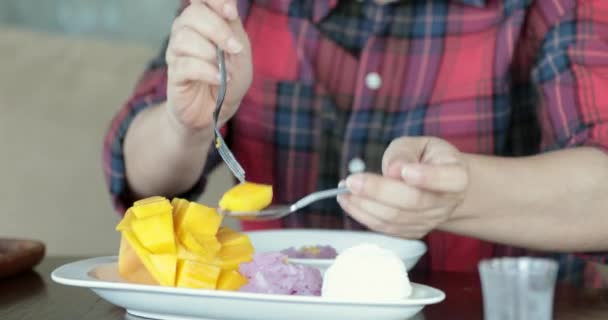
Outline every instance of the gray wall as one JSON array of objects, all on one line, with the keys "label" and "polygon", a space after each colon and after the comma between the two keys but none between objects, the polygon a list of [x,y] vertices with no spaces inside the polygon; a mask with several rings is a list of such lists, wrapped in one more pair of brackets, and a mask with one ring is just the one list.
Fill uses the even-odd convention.
[{"label": "gray wall", "polygon": [[[134,84],[147,62],[157,53],[159,44],[169,29],[175,9],[171,0],[0,0],[0,44],[0,237],[32,238],[42,240],[47,246],[49,255],[104,255],[117,253],[119,234],[113,230],[119,218],[111,207],[102,174],[101,159],[102,140],[111,118],[131,93]],[[199,201],[211,205],[217,204],[220,196],[232,183],[231,174],[223,167],[211,177],[208,189]],[[102,9],[102,4],[118,10]],[[81,20],[67,17],[86,17]]]},{"label": "gray wall", "polygon": [[0,24],[30,28],[34,30],[42,30],[80,36],[93,37],[125,41],[133,41],[152,46],[157,46],[167,34],[178,5],[178,0],[37,0],[0,0]]}]

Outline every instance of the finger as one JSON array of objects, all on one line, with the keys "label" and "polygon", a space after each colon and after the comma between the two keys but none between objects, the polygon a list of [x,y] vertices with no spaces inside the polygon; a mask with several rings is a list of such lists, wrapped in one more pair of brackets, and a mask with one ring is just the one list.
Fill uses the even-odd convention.
[{"label": "finger", "polygon": [[425,137],[402,137],[392,141],[389,145],[384,153],[382,161],[382,171],[385,175],[389,174],[389,167],[396,161],[403,163],[412,163],[419,162],[421,156],[429,139]]},{"label": "finger", "polygon": [[203,60],[191,57],[177,57],[173,63],[168,67],[168,79],[169,83],[182,84],[191,81],[201,81],[212,84],[218,85],[220,82],[218,68],[213,64]]},{"label": "finger", "polygon": [[405,238],[412,239],[418,239],[423,237],[429,230],[425,225],[419,224],[415,224],[405,225],[392,222],[388,222],[379,218],[370,212],[365,208],[360,206],[358,202],[352,201],[354,198],[344,195],[339,197],[338,198],[338,202],[343,209],[354,219],[365,226],[374,231]]},{"label": "finger", "polygon": [[362,209],[356,206],[355,204],[348,200],[348,196],[341,196],[337,197],[337,201],[344,211],[360,223],[372,230],[381,231],[385,229],[386,222],[382,220],[375,216],[369,214]]},{"label": "finger", "polygon": [[456,157],[460,153],[459,150],[452,145],[443,140],[436,138],[428,138],[428,142],[422,154],[419,162],[423,163],[432,164],[453,164],[462,162]]},{"label": "finger", "polygon": [[392,162],[388,165],[388,169],[384,170],[383,173],[384,176],[390,178],[400,180],[402,179],[402,169],[407,163],[407,162],[400,160],[396,160]]},{"label": "finger", "polygon": [[379,219],[387,223],[393,223],[408,225],[429,225],[435,218],[435,212],[443,210],[444,204],[439,202],[446,202],[439,199],[437,204],[432,207],[424,209],[414,209],[408,210],[387,206],[381,203],[366,198],[346,195],[346,199],[352,203],[373,215]]},{"label": "finger", "polygon": [[450,192],[455,193],[464,191],[468,185],[468,174],[466,168],[460,164],[435,165],[429,164],[409,164],[404,166],[401,171],[401,175],[405,182],[413,186],[437,192]]},{"label": "finger", "polygon": [[239,18],[237,10],[236,1],[234,0],[201,0],[205,3],[217,13],[227,19],[232,20]]},{"label": "finger", "polygon": [[388,206],[409,210],[414,210],[423,209],[432,206],[434,201],[437,201],[437,196],[430,193],[425,194],[422,190],[409,185],[402,181],[368,173],[350,175],[346,180],[346,184],[349,190],[352,194],[374,200],[382,203]]},{"label": "finger", "polygon": [[350,195],[344,195],[342,200],[351,204],[355,206],[368,213],[379,220],[386,224],[390,224],[395,222],[396,220],[400,218],[400,209],[393,207],[388,206],[378,202],[361,197]]},{"label": "finger", "polygon": [[167,53],[167,60],[168,62],[173,58],[180,56],[187,56],[197,58],[211,62],[216,64],[217,56],[215,46],[208,40],[190,28],[182,28],[173,35],[172,35]]},{"label": "finger", "polygon": [[405,211],[401,209],[388,206],[378,202],[365,198],[346,195],[344,200],[349,202],[354,206],[359,208],[380,220],[386,224],[392,224],[415,225],[420,224],[424,217],[422,213],[418,211]]},{"label": "finger", "polygon": [[172,34],[176,33],[179,29],[187,27],[192,29],[197,32],[203,37],[211,41],[215,45],[230,53],[236,54],[243,50],[243,44],[237,38],[235,34],[228,24],[226,20],[221,17],[207,6],[194,3],[186,9],[175,21],[172,28]]}]

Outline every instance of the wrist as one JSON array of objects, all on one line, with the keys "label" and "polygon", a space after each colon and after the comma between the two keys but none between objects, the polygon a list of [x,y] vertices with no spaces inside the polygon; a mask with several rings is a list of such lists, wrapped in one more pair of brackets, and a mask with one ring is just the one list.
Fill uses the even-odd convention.
[{"label": "wrist", "polygon": [[462,192],[459,203],[455,207],[451,215],[451,219],[463,219],[470,218],[474,217],[475,198],[474,191],[476,188],[476,184],[478,181],[475,177],[475,158],[468,154],[463,154],[462,160],[464,167],[467,172],[467,183],[465,188]]},{"label": "wrist", "polygon": [[201,146],[210,144],[213,139],[213,130],[211,126],[207,126],[199,128],[193,128],[189,127],[179,120],[172,108],[166,103],[160,106],[161,110],[161,127],[169,128],[167,137],[170,143],[186,146]]}]

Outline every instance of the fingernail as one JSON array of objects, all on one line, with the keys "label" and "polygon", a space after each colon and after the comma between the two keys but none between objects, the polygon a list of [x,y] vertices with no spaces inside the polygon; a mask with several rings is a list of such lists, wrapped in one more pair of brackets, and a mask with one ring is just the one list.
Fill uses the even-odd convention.
[{"label": "fingernail", "polygon": [[346,186],[346,184],[345,180],[341,180],[338,185],[338,188],[342,188]]},{"label": "fingernail", "polygon": [[233,5],[227,4],[225,4],[223,8],[223,11],[226,17],[230,19],[234,19],[237,17],[237,13],[236,9]]},{"label": "fingernail", "polygon": [[228,50],[232,53],[239,53],[243,48],[243,46],[234,38],[229,38],[229,39],[227,42],[227,46]]},{"label": "fingernail", "polygon": [[336,198],[337,202],[340,204],[342,204],[344,199],[343,200],[343,196],[342,195],[338,195]]},{"label": "fingernail", "polygon": [[402,178],[406,180],[407,181],[417,183],[415,182],[420,182],[422,178],[422,172],[418,169],[407,165],[402,167],[401,174]]},{"label": "fingernail", "polygon": [[354,175],[356,176],[349,176],[346,180],[346,185],[349,190],[354,193],[359,193],[363,188],[363,178],[360,176]]}]

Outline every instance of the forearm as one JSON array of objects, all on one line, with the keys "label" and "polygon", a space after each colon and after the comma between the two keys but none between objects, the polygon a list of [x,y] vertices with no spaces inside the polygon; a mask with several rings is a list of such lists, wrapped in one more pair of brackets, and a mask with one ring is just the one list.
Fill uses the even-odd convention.
[{"label": "forearm", "polygon": [[470,184],[464,202],[458,207],[449,221],[441,226],[442,230],[475,237],[495,242],[534,249],[565,251],[583,251],[608,250],[608,156],[597,149],[584,147],[555,152],[532,157],[518,158],[503,158],[474,155],[467,155],[470,171]]},{"label": "forearm", "polygon": [[135,197],[144,197],[156,195],[175,195],[189,190],[196,182],[202,173],[213,137],[211,129],[193,132],[179,126],[174,118],[169,117],[164,104],[148,108],[137,115],[133,121],[125,137],[124,145],[125,163],[126,174],[129,186]]}]

